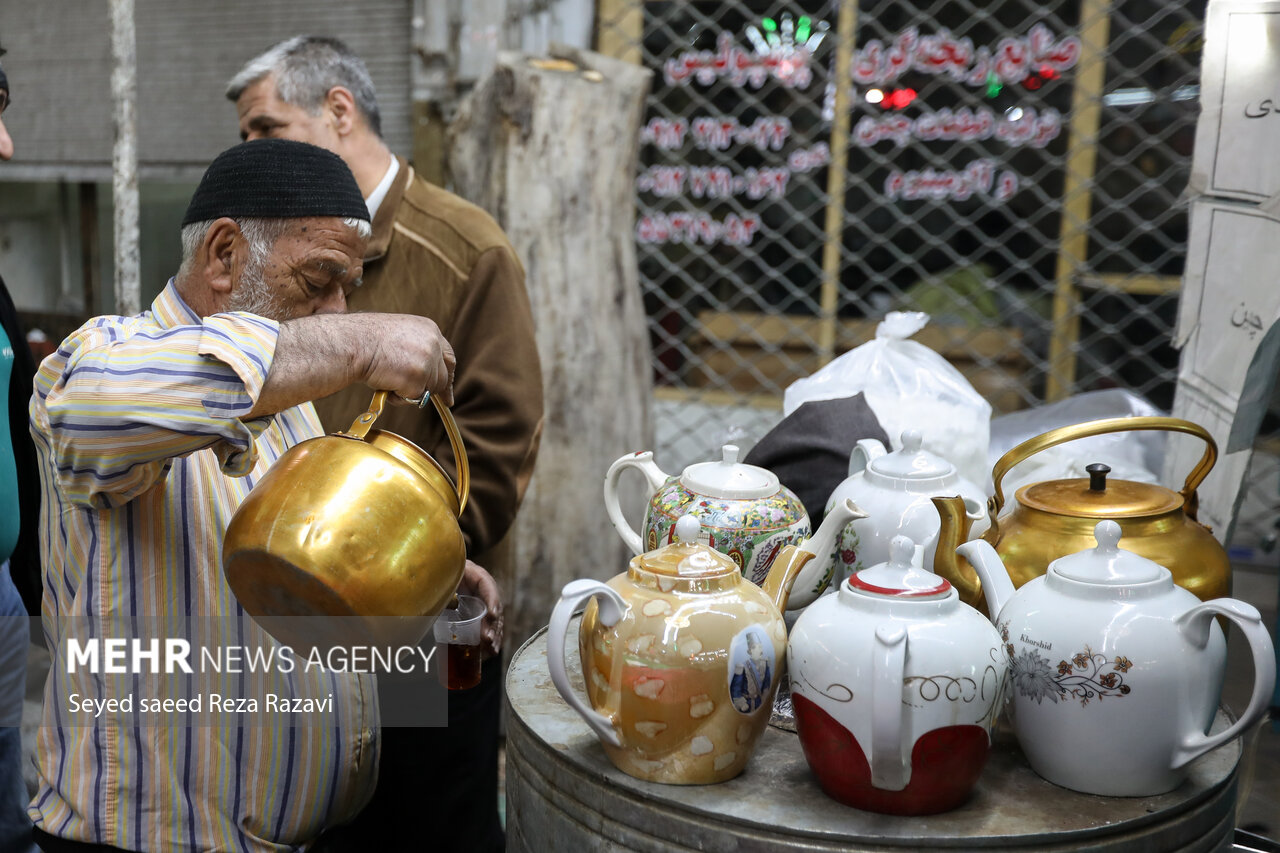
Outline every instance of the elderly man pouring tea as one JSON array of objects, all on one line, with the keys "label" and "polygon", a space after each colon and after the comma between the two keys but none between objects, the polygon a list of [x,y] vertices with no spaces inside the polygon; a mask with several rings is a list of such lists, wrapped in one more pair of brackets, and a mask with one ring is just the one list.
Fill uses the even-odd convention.
[{"label": "elderly man pouring tea", "polygon": [[[289,447],[322,433],[310,401],[357,382],[410,399],[430,393],[450,402],[454,355],[432,321],[418,316],[344,313],[346,295],[360,283],[370,215],[356,182],[340,157],[308,144],[265,139],[235,146],[210,164],[182,221],[182,266],[147,311],[134,317],[99,316],[76,331],[39,367],[30,414],[45,484],[40,532],[45,576],[43,627],[55,660],[46,687],[37,755],[40,789],[29,810],[46,850],[275,850],[308,847],[328,828],[350,819],[369,798],[376,778],[378,710],[371,676],[295,666],[269,683],[279,700],[311,699],[323,713],[263,720],[232,710],[214,721],[138,713],[149,682],[132,664],[155,665],[150,641],[187,643],[189,648],[273,646],[229,590],[220,565],[221,542],[229,519],[257,481]],[[255,675],[242,668],[229,682],[253,696]],[[189,707],[199,693],[175,697]]]}]

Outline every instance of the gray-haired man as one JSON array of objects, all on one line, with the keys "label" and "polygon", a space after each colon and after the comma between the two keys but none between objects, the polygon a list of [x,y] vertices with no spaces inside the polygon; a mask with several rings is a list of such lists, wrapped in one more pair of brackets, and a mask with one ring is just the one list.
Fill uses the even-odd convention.
[{"label": "gray-haired man", "polygon": [[[375,799],[360,819],[381,849],[416,849],[422,825],[467,826],[454,840],[467,853],[502,850],[503,840],[497,813],[497,754],[501,685],[499,650],[502,602],[483,566],[501,578],[510,570],[511,555],[506,538],[531,476],[542,428],[542,380],[523,268],[501,229],[484,211],[418,177],[407,162],[393,155],[381,135],[381,121],[373,84],[363,61],[337,39],[301,36],[279,43],[247,63],[228,85],[227,96],[236,103],[242,139],[278,137],[310,142],[334,151],[348,163],[370,208],[374,231],[364,258],[364,285],[348,297],[351,310],[415,313],[435,320],[458,354],[453,414],[471,458],[471,498],[460,521],[471,558],[464,584],[483,595],[494,617],[487,626],[490,647],[480,687],[450,693],[449,729],[387,728]],[[447,466],[453,463],[447,439],[437,420],[402,411],[378,426],[411,439]],[[365,404],[357,395],[343,392],[315,403],[326,428],[342,428]],[[445,836],[435,841],[441,850],[451,849]]]}]

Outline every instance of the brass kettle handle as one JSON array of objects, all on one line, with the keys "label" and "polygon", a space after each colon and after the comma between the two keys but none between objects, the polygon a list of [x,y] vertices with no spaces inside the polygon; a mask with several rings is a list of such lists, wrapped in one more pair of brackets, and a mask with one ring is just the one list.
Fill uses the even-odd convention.
[{"label": "brass kettle handle", "polygon": [[1185,433],[1202,439],[1206,444],[1204,455],[1188,475],[1180,494],[1184,501],[1184,511],[1189,518],[1196,520],[1198,501],[1196,490],[1214,466],[1217,456],[1217,445],[1211,434],[1200,425],[1181,419],[1157,416],[1145,416],[1102,419],[1058,428],[1026,440],[1006,452],[996,463],[993,469],[994,496],[988,502],[992,528],[996,529],[998,516],[1004,504],[1001,479],[1014,467],[1036,453],[1072,440],[1117,432],[1145,430],[1156,430]]},{"label": "brass kettle handle", "polygon": [[[440,399],[438,395],[430,395],[430,400],[439,414],[450,442],[458,473],[457,495],[459,500],[458,516],[460,517],[467,504],[470,482],[468,458],[456,423],[449,409]],[[346,435],[363,440],[382,411],[389,391],[380,390],[375,392],[368,409],[355,420]]]}]

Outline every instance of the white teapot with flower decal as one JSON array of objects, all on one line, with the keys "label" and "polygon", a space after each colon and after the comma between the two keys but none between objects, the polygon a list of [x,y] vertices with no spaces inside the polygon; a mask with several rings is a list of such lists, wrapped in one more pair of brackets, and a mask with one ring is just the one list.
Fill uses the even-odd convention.
[{"label": "white teapot with flower decal", "polygon": [[[986,528],[986,496],[981,488],[963,477],[951,462],[923,448],[922,432],[911,428],[901,434],[901,449],[889,453],[877,439],[858,440],[850,456],[849,476],[832,491],[827,505],[832,506],[847,498],[866,508],[869,516],[848,525],[831,555],[837,583],[852,573],[888,560],[891,541],[901,534],[923,547],[923,565],[933,567],[938,539],[939,517],[931,501],[932,497],[958,495],[964,500],[960,510],[967,521],[964,538],[975,538]],[[976,577],[971,574],[947,577],[964,603],[979,608]]]},{"label": "white teapot with flower decal", "polygon": [[[1011,666],[1012,715],[1016,737],[1031,767],[1048,781],[1077,791],[1108,796],[1150,796],[1170,791],[1183,781],[1190,761],[1246,732],[1267,710],[1275,681],[1275,654],[1268,631],[1255,607],[1228,597],[1201,603],[1194,594],[1174,584],[1170,570],[1119,546],[1122,528],[1108,519],[1095,525],[1096,546],[1052,561],[1045,572],[1016,590],[993,546],[978,539],[956,549],[979,575],[991,615],[1002,635]],[[1226,643],[1216,618],[1219,614],[1235,623],[1249,643],[1256,669],[1250,705],[1234,724],[1217,734],[1206,734],[1216,714],[1225,669]]]}]

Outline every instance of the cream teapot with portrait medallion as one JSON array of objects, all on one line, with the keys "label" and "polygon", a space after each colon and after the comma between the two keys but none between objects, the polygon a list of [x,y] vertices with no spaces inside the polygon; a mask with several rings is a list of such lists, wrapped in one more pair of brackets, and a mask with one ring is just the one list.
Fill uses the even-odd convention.
[{"label": "cream teapot with portrait medallion", "polygon": [[[1120,524],[1106,519],[1094,525],[1095,547],[1053,560],[1045,573],[1017,589],[993,546],[979,538],[957,548],[979,574],[992,619],[1000,630],[1010,664],[1013,724],[1017,739],[1032,769],[1051,782],[1080,792],[1108,796],[1151,796],[1172,790],[1185,778],[1190,761],[1249,730],[1268,708],[1276,676],[1273,643],[1256,607],[1228,597],[1202,602],[1191,592],[1175,584],[1170,570],[1122,546]],[[1207,734],[1216,713],[1225,671],[1226,643],[1216,616],[1232,621],[1250,647],[1254,665],[1254,686],[1248,707],[1236,722],[1221,732]]]},{"label": "cream teapot with portrait medallion", "polygon": [[[811,540],[782,548],[761,588],[744,579],[735,561],[700,542],[700,519],[688,513],[676,521],[673,542],[631,559],[628,570],[606,582],[577,580],[565,585],[548,627],[548,664],[553,683],[563,698],[590,725],[613,764],[625,773],[644,780],[672,784],[704,784],[725,781],[741,773],[770,718],[788,641],[782,612],[797,575],[820,554],[827,554],[838,531],[862,513],[850,501],[834,509]],[[572,686],[564,654],[574,612],[586,604],[577,637],[586,690],[586,699]]]},{"label": "cream teapot with portrait medallion", "polygon": [[[800,499],[769,470],[738,461],[739,447],[724,444],[721,459],[688,465],[679,476],[669,475],[654,463],[652,451],[632,453],[615,460],[605,476],[604,495],[606,510],[613,526],[635,555],[672,542],[676,521],[689,512],[699,517],[701,541],[733,560],[745,577],[758,586],[763,584],[775,559],[786,546],[799,544],[811,534],[811,521]],[[647,506],[638,532],[626,518],[617,493],[622,474],[630,470],[640,473],[648,486]],[[810,563],[796,582],[788,606],[796,610],[810,604],[827,586],[833,566],[825,559]]]}]

